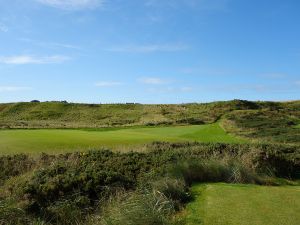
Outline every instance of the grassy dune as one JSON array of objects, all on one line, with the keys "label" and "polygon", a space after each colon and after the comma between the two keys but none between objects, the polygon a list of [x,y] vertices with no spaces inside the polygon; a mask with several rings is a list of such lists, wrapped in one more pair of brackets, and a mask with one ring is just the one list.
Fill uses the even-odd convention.
[{"label": "grassy dune", "polygon": [[187,224],[190,225],[271,225],[295,225],[299,224],[300,218],[300,186],[291,186],[273,187],[250,185],[216,184],[208,184],[204,185],[195,185],[192,190],[195,195],[195,201],[188,205],[187,210]]},{"label": "grassy dune", "polygon": [[228,134],[216,123],[215,124],[205,125],[182,126],[170,127],[136,128],[111,129],[79,130],[44,129],[36,130],[0,130],[0,154],[19,153],[38,153],[42,152],[53,153],[57,153],[69,151],[84,150],[101,147],[118,147],[149,143],[153,141],[168,141],[172,142],[188,141],[211,142],[217,142],[232,143],[243,142],[243,140],[234,137]]}]

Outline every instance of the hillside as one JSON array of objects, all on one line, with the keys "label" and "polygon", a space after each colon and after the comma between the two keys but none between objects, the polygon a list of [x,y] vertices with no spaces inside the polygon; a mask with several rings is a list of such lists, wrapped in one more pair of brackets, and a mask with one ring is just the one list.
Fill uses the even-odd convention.
[{"label": "hillside", "polygon": [[228,132],[237,136],[245,137],[251,139],[256,139],[279,142],[296,143],[300,143],[300,101],[284,102],[255,102],[238,100],[223,102],[216,102],[200,104],[195,103],[187,104],[144,105],[142,104],[79,104],[63,102],[42,102],[18,103],[0,104],[0,127],[5,129],[10,128],[93,128],[135,126],[178,125],[193,125],[208,124],[220,121],[223,128]]},{"label": "hillside", "polygon": [[205,104],[153,105],[131,104],[80,104],[61,102],[40,102],[0,104],[0,126],[14,128],[61,128],[65,127],[69,128],[121,126],[144,125],[177,124],[196,124],[211,123],[217,120],[224,114],[236,109],[246,109],[259,108],[258,104],[244,101],[233,101],[229,102],[217,102]]}]

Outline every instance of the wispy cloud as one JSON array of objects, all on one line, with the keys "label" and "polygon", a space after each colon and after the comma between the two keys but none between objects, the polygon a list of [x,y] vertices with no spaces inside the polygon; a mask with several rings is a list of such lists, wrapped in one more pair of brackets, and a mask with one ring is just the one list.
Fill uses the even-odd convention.
[{"label": "wispy cloud", "polygon": [[90,9],[94,9],[98,7],[102,6],[105,1],[106,0],[35,0],[38,2],[45,5],[57,8],[64,10],[77,10]]},{"label": "wispy cloud", "polygon": [[9,92],[24,91],[30,90],[33,89],[29,87],[17,86],[0,86],[0,92]]},{"label": "wispy cloud", "polygon": [[8,32],[8,27],[2,23],[0,23],[0,31],[3,32]]},{"label": "wispy cloud", "polygon": [[300,80],[299,80],[295,82],[296,85],[300,87]]},{"label": "wispy cloud", "polygon": [[26,64],[47,64],[62,63],[68,60],[70,60],[70,57],[66,56],[57,55],[51,56],[42,56],[42,57],[27,55],[18,55],[16,56],[0,57],[0,63],[7,64],[23,65]]},{"label": "wispy cloud", "polygon": [[140,53],[145,53],[164,52],[173,52],[187,50],[188,48],[188,46],[187,45],[179,44],[168,44],[162,45],[154,44],[152,45],[132,45],[126,46],[114,47],[107,49],[108,51],[117,52],[121,52]]},{"label": "wispy cloud", "polygon": [[35,40],[28,38],[19,38],[16,40],[32,44],[43,47],[52,48],[63,48],[79,50],[81,49],[81,47],[74,45],[65,43],[51,42],[47,42]]},{"label": "wispy cloud", "polygon": [[102,81],[95,83],[95,86],[98,87],[110,87],[119,86],[123,84],[121,82],[109,81]]},{"label": "wispy cloud", "polygon": [[158,85],[170,83],[169,81],[161,79],[162,78],[152,77],[145,77],[138,79],[139,82],[145,84]]}]

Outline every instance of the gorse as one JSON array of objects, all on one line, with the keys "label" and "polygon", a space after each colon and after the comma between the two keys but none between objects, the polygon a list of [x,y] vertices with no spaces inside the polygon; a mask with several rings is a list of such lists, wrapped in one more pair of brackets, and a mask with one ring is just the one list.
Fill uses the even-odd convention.
[{"label": "gorse", "polygon": [[[180,210],[191,198],[188,187],[196,182],[219,182],[265,184],[278,184],[274,177],[293,178],[299,178],[300,172],[299,147],[284,145],[240,144],[161,143],[157,142],[146,146],[146,152],[138,152],[120,153],[107,150],[93,151],[82,153],[71,153],[59,155],[43,155],[34,158],[22,156],[1,156],[2,166],[8,167],[7,174],[2,175],[1,205],[3,209],[0,215],[4,224],[12,223],[17,225],[19,220],[24,224],[33,224],[32,221],[44,222],[48,224],[88,224],[91,220],[93,224],[139,224],[137,220],[145,224],[163,224],[177,223],[178,221],[172,220],[174,212]],[[16,163],[18,159],[28,163]],[[4,215],[16,215],[14,216],[5,216],[11,220],[6,220]],[[11,174],[10,171],[18,171]]]}]

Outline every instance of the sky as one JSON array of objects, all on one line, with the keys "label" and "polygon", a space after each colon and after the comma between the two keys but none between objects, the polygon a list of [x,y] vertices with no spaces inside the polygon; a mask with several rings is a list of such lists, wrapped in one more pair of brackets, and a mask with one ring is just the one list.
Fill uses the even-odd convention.
[{"label": "sky", "polygon": [[206,102],[235,99],[283,101],[300,99],[300,0],[134,0],[0,0],[0,102],[30,101],[36,99],[41,101],[64,100],[71,102],[94,103],[173,103]]}]

